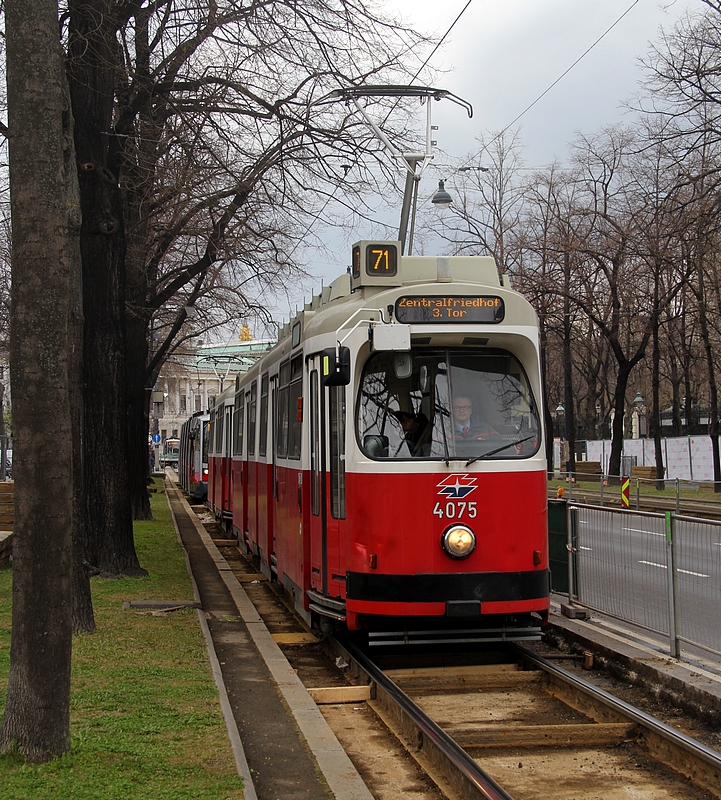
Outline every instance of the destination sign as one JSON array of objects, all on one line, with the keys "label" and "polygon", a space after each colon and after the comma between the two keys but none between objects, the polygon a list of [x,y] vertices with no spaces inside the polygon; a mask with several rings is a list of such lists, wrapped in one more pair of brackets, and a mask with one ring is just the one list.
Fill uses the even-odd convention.
[{"label": "destination sign", "polygon": [[496,296],[423,295],[419,296],[404,296],[397,299],[395,306],[396,319],[401,323],[445,323],[449,322],[466,323],[499,323],[504,319],[505,311],[503,300]]}]

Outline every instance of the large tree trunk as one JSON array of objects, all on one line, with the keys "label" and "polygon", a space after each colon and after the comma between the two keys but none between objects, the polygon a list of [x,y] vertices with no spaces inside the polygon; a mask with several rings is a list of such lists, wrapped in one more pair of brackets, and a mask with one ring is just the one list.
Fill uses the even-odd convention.
[{"label": "large tree trunk", "polygon": [[575,450],[576,444],[575,427],[576,429],[573,384],[573,368],[571,343],[573,334],[571,322],[571,308],[570,287],[571,271],[569,254],[567,250],[564,254],[564,288],[563,343],[564,398],[565,414],[565,438],[568,443],[568,457],[566,465],[569,480],[573,480],[573,473],[575,473]]},{"label": "large tree trunk", "polygon": [[143,574],[135,552],[130,508],[127,451],[127,409],[125,393],[125,296],[124,273],[125,241],[118,178],[117,146],[108,146],[107,132],[111,129],[118,46],[114,34],[113,7],[102,0],[75,0],[70,3],[69,51],[68,68],[75,124],[75,143],[79,174],[82,213],[81,246],[83,273],[84,348],[84,391],[83,422],[86,552],[90,565],[102,575]]},{"label": "large tree trunk", "polygon": [[63,74],[66,103],[64,122],[66,145],[64,158],[66,189],[68,199],[69,233],[66,243],[70,268],[70,297],[68,330],[70,346],[69,350],[70,402],[72,433],[72,492],[73,513],[72,622],[73,632],[91,632],[95,630],[86,548],[84,504],[82,390],[83,354],[83,324],[82,271],[80,244],[81,219],[79,186],[74,145],[74,123],[67,80]]},{"label": "large tree trunk", "polygon": [[547,360],[548,346],[546,325],[542,316],[539,320],[539,340],[541,375],[542,385],[542,406],[544,427],[545,435],[544,434],[547,468],[547,477],[551,480],[554,476],[554,449],[553,418],[549,406],[547,388]]},{"label": "large tree trunk", "polygon": [[68,209],[63,162],[64,152],[62,55],[58,38],[58,16],[56,0],[6,0],[6,24],[12,230],[12,288],[10,358],[13,384],[15,515],[11,660],[4,717],[0,733],[0,750],[16,744],[31,761],[44,761],[70,750],[69,711],[72,632],[71,585],[72,555],[71,415],[69,406],[68,345],[70,270],[66,240],[68,233]]},{"label": "large tree trunk", "polygon": [[629,360],[619,364],[617,379],[614,394],[614,416],[612,430],[612,438],[608,474],[613,477],[613,483],[617,483],[617,479],[621,477],[621,458],[623,447],[624,431],[625,397],[631,370],[634,365]]},{"label": "large tree trunk", "polygon": [[[661,357],[659,336],[660,320],[657,315],[653,321],[652,344],[652,400],[650,420],[655,451],[656,473],[657,482],[655,487],[659,490],[665,489],[664,476],[665,471],[663,460],[660,407],[660,390],[661,374],[660,367]],[[658,291],[656,287],[655,296],[655,308],[658,308]]]},{"label": "large tree trunk", "polygon": [[[709,405],[710,431],[714,477],[714,492],[721,492],[721,461],[719,447],[718,394],[713,353],[713,346],[708,323],[704,273],[704,259],[701,257],[698,269],[698,282],[697,301],[699,317],[699,322],[706,359],[710,401]],[[690,414],[689,408],[686,415]]]},{"label": "large tree trunk", "polygon": [[132,518],[137,520],[152,519],[147,483],[149,475],[148,445],[150,389],[146,389],[145,381],[148,351],[144,320],[137,317],[127,318],[127,383],[126,388],[128,400],[128,431],[129,439],[128,462],[131,479],[129,488]]}]

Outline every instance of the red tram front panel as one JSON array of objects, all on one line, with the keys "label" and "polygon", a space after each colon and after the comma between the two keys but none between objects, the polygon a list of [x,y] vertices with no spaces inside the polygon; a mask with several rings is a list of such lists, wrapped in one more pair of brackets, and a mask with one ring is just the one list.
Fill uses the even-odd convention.
[{"label": "red tram front panel", "polygon": [[[353,626],[355,614],[402,615],[476,615],[545,612],[549,609],[546,479],[544,472],[460,472],[444,474],[348,474],[348,538],[346,599],[349,625]],[[471,527],[477,539],[475,550],[465,559],[454,559],[441,548],[442,534],[455,522]],[[338,548],[339,561],[345,556]]]}]

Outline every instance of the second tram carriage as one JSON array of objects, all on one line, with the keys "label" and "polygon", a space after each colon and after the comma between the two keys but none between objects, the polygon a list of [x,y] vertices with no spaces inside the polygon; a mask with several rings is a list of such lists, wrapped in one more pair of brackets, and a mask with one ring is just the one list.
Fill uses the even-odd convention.
[{"label": "second tram carriage", "polygon": [[208,504],[244,546],[258,558],[265,573],[283,584],[308,622],[344,621],[349,629],[392,630],[472,629],[480,639],[523,638],[536,632],[549,607],[546,478],[540,407],[541,387],[537,318],[529,303],[500,278],[493,258],[401,256],[400,242],[361,242],[353,247],[353,268],[324,289],[281,330],[278,343],[218,399],[211,411]]},{"label": "second tram carriage", "polygon": [[184,423],[180,432],[180,440],[178,470],[180,484],[192,499],[205,500],[208,494],[208,458],[210,423],[210,416],[203,412],[197,412]]}]

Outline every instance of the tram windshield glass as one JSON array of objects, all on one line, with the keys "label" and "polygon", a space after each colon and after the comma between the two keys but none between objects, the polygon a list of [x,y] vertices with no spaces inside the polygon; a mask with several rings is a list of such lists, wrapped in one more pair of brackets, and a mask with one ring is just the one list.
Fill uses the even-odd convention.
[{"label": "tram windshield glass", "polygon": [[365,365],[357,406],[357,432],[363,452],[371,458],[404,460],[414,458],[437,459],[524,459],[536,453],[540,445],[540,423],[538,410],[526,374],[517,359],[505,350],[432,350],[428,349],[409,353],[381,352],[374,354]]}]

